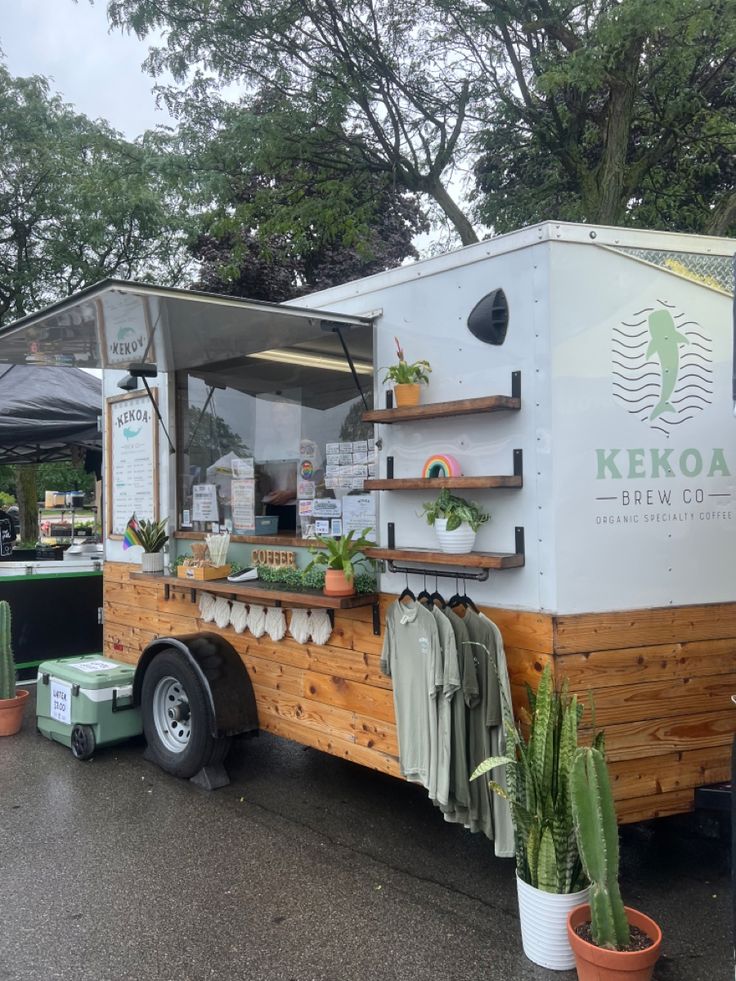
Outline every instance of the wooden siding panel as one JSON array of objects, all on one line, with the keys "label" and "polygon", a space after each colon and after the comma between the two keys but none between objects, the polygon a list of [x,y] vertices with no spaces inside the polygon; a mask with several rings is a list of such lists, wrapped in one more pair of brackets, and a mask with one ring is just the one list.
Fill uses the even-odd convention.
[{"label": "wooden siding panel", "polygon": [[577,693],[588,706],[592,701],[595,707],[595,719],[598,726],[603,727],[613,724],[668,718],[674,720],[700,713],[718,714],[730,710],[736,728],[736,710],[731,701],[731,693],[736,692],[736,673],[722,675],[696,676],[598,689],[592,693],[582,690]]},{"label": "wooden siding panel", "polygon": [[610,761],[645,759],[649,757],[690,750],[722,747],[725,755],[729,753],[736,721],[733,708],[717,714],[712,712],[611,725],[605,727],[607,756]]},{"label": "wooden siding panel", "polygon": [[311,728],[293,720],[287,720],[280,716],[264,711],[261,722],[263,729],[274,734],[300,743],[395,777],[401,777],[398,760],[375,750],[344,739],[336,735]]},{"label": "wooden siding panel", "polygon": [[643,798],[648,796],[655,797],[661,794],[727,780],[730,775],[730,755],[716,748],[675,753],[634,761],[626,760],[610,763],[609,767],[614,795],[617,801],[634,797]]},{"label": "wooden siding panel", "polygon": [[694,809],[694,798],[692,789],[684,789],[642,798],[630,798],[615,804],[619,823],[623,824],[632,823],[689,812]]},{"label": "wooden siding panel", "polygon": [[554,618],[554,653],[559,655],[594,651],[708,640],[736,638],[736,603],[726,603],[601,613],[558,616]]},{"label": "wooden siding panel", "polygon": [[736,638],[606,650],[600,650],[557,657],[555,662],[558,675],[568,678],[573,689],[594,690],[628,684],[661,681],[678,678],[699,677],[736,673]]}]

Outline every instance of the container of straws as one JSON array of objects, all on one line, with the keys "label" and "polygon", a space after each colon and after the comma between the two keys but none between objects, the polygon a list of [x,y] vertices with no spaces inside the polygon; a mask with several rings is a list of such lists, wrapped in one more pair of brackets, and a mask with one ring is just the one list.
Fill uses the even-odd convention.
[{"label": "container of straws", "polygon": [[184,559],[183,563],[178,567],[177,574],[179,578],[194,580],[211,580],[225,578],[232,572],[232,565],[226,562],[230,539],[229,532],[215,534],[209,534],[205,536],[205,543],[192,546],[193,555]]}]

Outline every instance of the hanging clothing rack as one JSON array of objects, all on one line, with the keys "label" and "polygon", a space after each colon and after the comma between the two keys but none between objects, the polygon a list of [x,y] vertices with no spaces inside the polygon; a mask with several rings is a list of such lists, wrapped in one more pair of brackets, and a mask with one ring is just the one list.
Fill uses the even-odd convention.
[{"label": "hanging clothing rack", "polygon": [[444,571],[433,568],[417,567],[411,567],[398,565],[391,559],[386,560],[388,571],[393,573],[406,574],[435,577],[441,577],[466,580],[485,581],[489,578],[489,569],[482,569],[476,572],[466,572],[458,573],[455,568]]}]

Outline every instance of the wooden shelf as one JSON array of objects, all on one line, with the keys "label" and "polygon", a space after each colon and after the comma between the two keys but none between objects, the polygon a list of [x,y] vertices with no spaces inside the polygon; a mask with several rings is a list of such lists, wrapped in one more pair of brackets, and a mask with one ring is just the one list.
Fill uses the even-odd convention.
[{"label": "wooden shelf", "polygon": [[521,407],[521,397],[497,395],[477,398],[421,405],[369,411],[361,414],[364,422],[389,424],[408,421],[455,417],[465,415],[503,411],[518,411]]},{"label": "wooden shelf", "polygon": [[472,476],[425,478],[372,478],[364,481],[364,491],[383,490],[437,490],[446,489],[519,488],[523,487],[523,478],[519,475],[501,475],[497,476]]},{"label": "wooden shelf", "polygon": [[241,583],[231,583],[226,580],[191,580],[161,574],[131,573],[130,579],[162,584],[164,591],[164,595],[167,600],[171,589],[189,590],[192,594],[192,602],[196,601],[196,592],[204,592],[231,597],[235,599],[255,601],[260,602],[264,605],[306,608],[345,609],[368,606],[376,606],[380,600],[377,594],[357,594],[346,597],[327,596],[321,590],[301,589],[284,589],[280,583],[263,583],[256,581]]},{"label": "wooden shelf", "polygon": [[470,568],[493,569],[502,569],[520,567],[524,565],[525,558],[523,553],[487,553],[475,552],[460,554],[455,554],[416,548],[407,549],[401,548],[391,549],[378,547],[366,549],[364,554],[368,557],[375,560],[398,561],[417,563],[424,565],[446,565]]}]

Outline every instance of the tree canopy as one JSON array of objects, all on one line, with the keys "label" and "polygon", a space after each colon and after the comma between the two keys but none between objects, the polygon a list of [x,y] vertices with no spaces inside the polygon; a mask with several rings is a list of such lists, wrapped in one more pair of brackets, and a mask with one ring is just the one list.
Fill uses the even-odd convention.
[{"label": "tree canopy", "polygon": [[[199,98],[218,86],[240,86],[244,107],[265,93],[279,93],[307,124],[283,133],[282,155],[294,165],[323,167],[332,176],[383,175],[400,191],[427,196],[441,210],[463,243],[477,240],[476,226],[500,231],[546,218],[555,218],[729,234],[736,230],[733,160],[736,147],[736,0],[583,0],[574,4],[543,0],[329,0],[107,0],[111,21],[145,36],[160,30],[166,39],[148,58],[150,71],[171,70],[178,85],[166,93],[175,109],[180,92]],[[468,205],[459,206],[453,177],[472,164],[474,178]],[[302,137],[319,132],[323,137],[315,143]],[[318,150],[330,147],[328,161]]]},{"label": "tree canopy", "polygon": [[[133,29],[142,38],[152,31],[164,31],[167,42],[152,52],[147,65],[155,75],[166,68],[199,99],[216,83],[244,86],[247,101],[254,93],[277,92],[309,122],[300,132],[320,130],[323,134],[322,147],[331,145],[330,169],[337,177],[355,174],[356,163],[368,173],[386,178],[401,190],[432,197],[456,229],[463,243],[478,240],[471,224],[447,188],[456,160],[463,156],[471,131],[467,118],[472,93],[461,56],[446,44],[447,18],[442,9],[420,0],[306,0],[246,0],[237,4],[219,0],[109,0],[108,9],[112,24]],[[285,131],[284,147],[290,144],[292,161],[319,165],[322,158],[308,156],[313,147]],[[171,106],[176,111],[176,97],[168,91]]]},{"label": "tree canopy", "polygon": [[734,188],[736,140],[736,4],[731,0],[591,0],[573,5],[540,0],[503,0],[489,4],[469,2],[457,15],[458,27],[469,44],[481,24],[502,59],[493,65],[480,50],[476,62],[484,74],[495,113],[481,133],[477,174],[476,216],[502,232],[532,219],[566,219],[723,234],[736,230],[736,192]]},{"label": "tree canopy", "polygon": [[106,277],[154,279],[171,284],[181,279],[187,261],[177,204],[157,163],[158,150],[154,139],[129,143],[103,122],[91,121],[51,94],[45,78],[14,78],[0,64],[0,320],[17,318]]},{"label": "tree canopy", "polygon": [[[200,264],[197,287],[277,302],[399,265],[405,258],[418,256],[411,242],[418,232],[429,230],[415,196],[400,192],[386,176],[364,170],[356,156],[353,167],[337,173],[331,163],[342,151],[323,130],[310,131],[308,121],[281,96],[272,93],[270,98],[255,101],[251,109],[210,101],[206,114],[201,103],[186,113],[187,122],[177,132],[177,150],[190,176],[196,172],[196,206],[200,213],[191,251]],[[305,159],[294,162],[291,141],[299,139]]]}]

